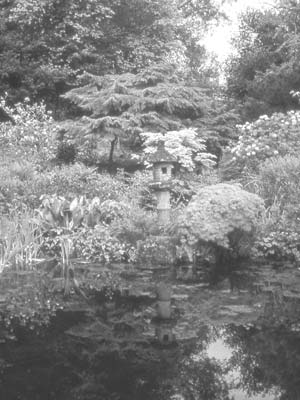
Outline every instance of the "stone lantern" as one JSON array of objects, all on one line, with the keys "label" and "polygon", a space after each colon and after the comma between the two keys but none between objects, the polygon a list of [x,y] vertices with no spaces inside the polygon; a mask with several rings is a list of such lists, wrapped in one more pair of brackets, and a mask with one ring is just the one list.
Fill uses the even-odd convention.
[{"label": "stone lantern", "polygon": [[153,164],[153,181],[150,186],[154,189],[157,199],[158,221],[159,224],[164,224],[168,222],[170,218],[170,211],[171,207],[170,202],[170,191],[172,178],[172,174],[174,167],[178,160],[166,150],[163,141],[160,141],[157,148],[156,152],[152,154],[149,158],[149,162]]}]

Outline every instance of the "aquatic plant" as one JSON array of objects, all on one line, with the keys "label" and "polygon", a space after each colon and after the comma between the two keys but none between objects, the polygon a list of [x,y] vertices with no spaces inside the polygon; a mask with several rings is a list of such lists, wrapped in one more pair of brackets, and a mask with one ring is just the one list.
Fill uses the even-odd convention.
[{"label": "aquatic plant", "polygon": [[7,216],[1,216],[0,221],[0,273],[6,267],[12,267],[18,270],[24,270],[31,269],[38,258],[42,240],[42,233],[39,221],[34,212],[26,209],[25,210],[12,212]]}]

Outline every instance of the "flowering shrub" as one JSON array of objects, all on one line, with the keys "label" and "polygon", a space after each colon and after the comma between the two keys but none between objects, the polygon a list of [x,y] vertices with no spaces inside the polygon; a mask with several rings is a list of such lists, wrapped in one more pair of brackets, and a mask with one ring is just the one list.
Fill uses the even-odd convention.
[{"label": "flowering shrub", "polygon": [[15,156],[28,157],[36,156],[40,162],[44,162],[54,158],[56,151],[56,136],[58,128],[51,115],[51,111],[47,111],[44,103],[36,104],[30,104],[28,97],[24,103],[19,103],[10,108],[6,103],[6,99],[2,97],[0,100],[0,106],[14,119],[15,124],[9,122],[0,124],[0,145],[12,150]]},{"label": "flowering shrub", "polygon": [[215,165],[216,156],[207,152],[205,141],[197,136],[197,132],[193,129],[185,129],[177,131],[169,131],[164,134],[163,133],[143,132],[141,135],[144,140],[144,152],[149,155],[156,151],[159,141],[164,141],[166,150],[168,151],[177,158],[179,163],[188,171],[193,171],[197,165],[208,167],[211,167]]},{"label": "flowering shrub", "polygon": [[300,149],[299,133],[300,123],[300,111],[290,111],[285,114],[281,113],[273,113],[270,117],[263,115],[253,122],[238,126],[240,134],[238,143],[231,148],[232,157],[232,161],[238,164],[242,164],[243,168],[247,167],[249,169],[257,170],[257,166],[268,158],[279,155],[294,154],[298,154]]},{"label": "flowering shrub", "polygon": [[266,235],[258,240],[255,244],[255,251],[256,255],[264,257],[271,260],[278,261],[284,261],[286,260],[300,262],[300,233],[291,229],[287,227],[281,227],[283,228],[272,231]]}]

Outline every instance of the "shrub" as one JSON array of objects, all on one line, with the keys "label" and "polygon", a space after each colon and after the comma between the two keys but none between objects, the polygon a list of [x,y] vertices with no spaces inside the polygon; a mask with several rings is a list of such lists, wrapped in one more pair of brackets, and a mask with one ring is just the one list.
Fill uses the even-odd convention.
[{"label": "shrub", "polygon": [[8,204],[15,200],[25,203],[32,207],[38,207],[40,203],[40,197],[43,195],[54,195],[63,196],[70,199],[80,195],[84,195],[89,198],[99,197],[101,203],[106,200],[112,200],[124,202],[136,201],[137,202],[141,201],[142,192],[147,193],[147,182],[149,179],[147,174],[144,182],[143,174],[138,174],[131,177],[127,176],[121,171],[117,174],[113,176],[107,173],[100,174],[94,169],[78,163],[70,165],[58,166],[54,167],[50,170],[38,171],[34,164],[27,164],[22,162],[16,171],[15,163],[11,163],[0,169],[0,192],[4,201]]},{"label": "shrub", "polygon": [[279,261],[279,260],[300,261],[300,212],[299,207],[300,185],[300,160],[297,156],[288,155],[281,157],[274,157],[267,160],[259,166],[258,174],[245,175],[245,180],[248,188],[264,198],[267,206],[267,213],[261,226],[256,247],[259,256],[263,256],[269,259]]},{"label": "shrub", "polygon": [[252,123],[247,122],[246,124],[238,126],[240,135],[237,143],[231,147],[231,159],[236,169],[257,171],[259,165],[267,159],[278,155],[283,156],[288,154],[293,155],[298,155],[300,150],[299,139],[300,111],[290,111],[285,114],[281,113],[274,113],[269,117],[264,115]]},{"label": "shrub", "polygon": [[0,168],[0,193],[3,205],[2,212],[8,212],[11,207],[12,209],[12,203],[15,202],[21,201],[21,199],[27,189],[28,182],[34,177],[36,168],[34,164],[33,164],[28,161],[20,160],[22,161],[13,161],[7,164],[3,162]]},{"label": "shrub", "polygon": [[74,145],[66,142],[60,142],[57,147],[56,156],[56,160],[58,163],[62,163],[69,164],[74,162],[76,157],[76,149]]},{"label": "shrub", "polygon": [[36,104],[30,104],[28,99],[23,103],[19,103],[10,108],[6,103],[6,99],[2,97],[0,100],[0,105],[13,119],[15,123],[9,122],[0,124],[0,143],[2,148],[20,158],[25,159],[33,159],[39,164],[43,166],[47,162],[55,157],[57,144],[56,137],[58,130],[58,126],[53,120],[50,111],[47,111],[44,103]]},{"label": "shrub", "polygon": [[50,195],[55,194],[67,197],[69,199],[79,195],[85,195],[90,198],[98,196],[103,200],[119,196],[123,189],[120,184],[120,180],[113,178],[107,174],[98,174],[96,170],[81,164],[75,164],[71,165],[65,165],[61,167],[55,167],[50,171],[45,171],[42,173],[36,174],[35,178],[29,183],[30,191],[35,194],[37,200],[41,195],[46,194]]},{"label": "shrub", "polygon": [[115,221],[112,225],[112,230],[116,236],[119,240],[124,241],[133,245],[137,246],[138,241],[144,241],[148,236],[153,235],[158,235],[162,233],[162,228],[158,226],[157,221],[157,216],[156,212],[150,211],[146,211],[140,208],[133,205],[128,211],[128,213],[120,220]]},{"label": "shrub", "polygon": [[293,206],[298,209],[299,198],[300,194],[300,158],[296,156],[288,155],[281,157],[274,157],[265,161],[264,163],[260,165],[257,176],[253,177],[253,183],[256,187],[254,189],[259,195],[265,199],[267,205],[270,206],[276,201],[280,206],[281,211],[289,209]]},{"label": "shrub", "polygon": [[161,265],[167,265],[175,263],[175,248],[174,243],[169,236],[152,236],[150,235],[143,240],[137,241],[136,262],[140,264]]},{"label": "shrub", "polygon": [[191,259],[203,244],[208,245],[215,249],[217,263],[224,252],[234,257],[239,257],[248,254],[253,243],[255,231],[259,221],[260,214],[263,209],[263,200],[258,196],[243,190],[238,185],[220,184],[203,187],[192,199],[184,211],[173,225],[171,229],[177,241],[178,249],[181,253],[185,252]]},{"label": "shrub", "polygon": [[135,261],[135,248],[129,244],[122,242],[112,235],[108,227],[101,225],[96,225],[94,229],[83,229],[74,242],[76,254],[79,257],[95,262],[107,263],[112,262],[131,262]]},{"label": "shrub", "polygon": [[197,166],[213,167],[216,163],[216,156],[208,152],[205,144],[205,140],[199,137],[194,129],[185,129],[177,131],[169,131],[165,133],[161,133],[145,132],[141,134],[144,140],[145,154],[151,154],[155,152],[158,144],[161,140],[165,142],[165,146],[168,151],[177,158],[180,165],[188,171],[193,171]]},{"label": "shrub", "polygon": [[268,233],[264,232],[261,238],[260,236],[255,244],[255,251],[256,255],[266,258],[273,261],[290,261],[300,263],[300,232],[282,224],[281,226],[273,227],[275,228]]}]

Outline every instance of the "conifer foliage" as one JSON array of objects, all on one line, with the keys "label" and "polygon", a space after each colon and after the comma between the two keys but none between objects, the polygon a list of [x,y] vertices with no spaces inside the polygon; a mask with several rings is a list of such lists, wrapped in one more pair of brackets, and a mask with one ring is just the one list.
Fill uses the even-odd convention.
[{"label": "conifer foliage", "polygon": [[139,152],[143,144],[143,132],[163,132],[178,131],[192,126],[195,122],[211,112],[212,108],[212,100],[202,88],[195,86],[190,86],[180,80],[174,66],[167,64],[158,64],[147,68],[137,74],[128,73],[119,75],[109,75],[98,77],[86,74],[81,77],[83,86],[68,92],[62,97],[75,106],[75,114],[84,115],[78,119],[68,120],[63,125],[63,139],[74,144],[77,148],[79,159],[88,163],[111,162],[121,159],[128,159],[127,152]]}]

